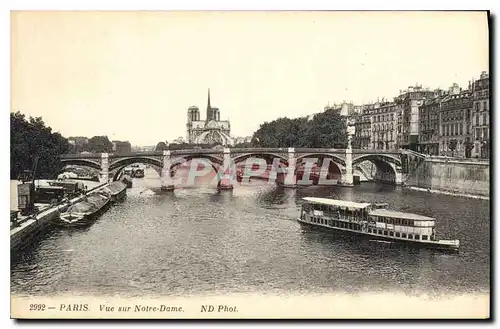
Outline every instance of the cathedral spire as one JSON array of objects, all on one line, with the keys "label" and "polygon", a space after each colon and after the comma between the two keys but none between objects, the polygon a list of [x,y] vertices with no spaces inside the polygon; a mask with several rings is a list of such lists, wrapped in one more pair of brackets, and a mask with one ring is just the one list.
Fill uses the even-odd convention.
[{"label": "cathedral spire", "polygon": [[208,88],[208,96],[207,109],[211,109],[210,98],[210,88]]}]

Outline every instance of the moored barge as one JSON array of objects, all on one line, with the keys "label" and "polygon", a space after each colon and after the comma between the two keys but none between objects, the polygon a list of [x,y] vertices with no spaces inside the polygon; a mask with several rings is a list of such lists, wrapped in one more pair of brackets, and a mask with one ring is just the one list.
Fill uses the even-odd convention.
[{"label": "moored barge", "polygon": [[435,219],[420,215],[389,210],[371,203],[361,203],[324,198],[306,197],[302,206],[299,223],[306,225],[315,226],[353,234],[361,235],[378,240],[409,244],[436,249],[459,251],[459,240],[440,240],[436,238],[435,227]]},{"label": "moored barge", "polygon": [[85,226],[89,226],[107,209],[111,202],[111,195],[108,191],[100,190],[91,193],[84,200],[69,207],[66,212],[60,214],[55,223],[60,226],[74,227]]}]

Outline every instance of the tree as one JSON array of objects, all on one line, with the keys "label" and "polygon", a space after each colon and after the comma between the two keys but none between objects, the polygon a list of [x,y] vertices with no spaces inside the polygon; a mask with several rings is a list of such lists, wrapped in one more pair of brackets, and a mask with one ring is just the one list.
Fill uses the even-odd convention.
[{"label": "tree", "polygon": [[126,141],[113,141],[115,150],[113,151],[118,154],[122,154],[131,153],[131,146],[130,142]]},{"label": "tree", "polygon": [[298,147],[327,148],[336,147],[340,145],[344,148],[347,143],[347,139],[346,122],[339,112],[332,109],[329,109],[324,112],[316,114],[311,120],[306,117],[301,117],[293,119],[287,118],[279,118],[270,122],[264,122],[254,134],[252,140],[252,144],[256,147]]},{"label": "tree", "polygon": [[113,145],[109,140],[107,136],[95,136],[91,138],[90,138],[88,142],[90,152],[97,153],[108,153],[112,152],[113,148]]},{"label": "tree", "polygon": [[166,143],[162,141],[161,141],[159,142],[158,142],[155,148],[155,151],[161,152],[168,149],[168,147]]},{"label": "tree", "polygon": [[452,139],[448,141],[448,147],[451,152],[452,150],[452,156],[454,156],[454,151],[456,150],[457,146],[457,141],[456,139]]},{"label": "tree", "polygon": [[35,174],[36,178],[52,178],[61,168],[60,159],[60,155],[68,152],[70,148],[68,141],[57,132],[53,133],[51,128],[46,126],[41,117],[26,119],[25,115],[18,112],[10,114],[10,152],[10,175],[11,179],[17,179],[20,173],[26,170],[31,170],[35,158],[39,158],[38,168]]}]

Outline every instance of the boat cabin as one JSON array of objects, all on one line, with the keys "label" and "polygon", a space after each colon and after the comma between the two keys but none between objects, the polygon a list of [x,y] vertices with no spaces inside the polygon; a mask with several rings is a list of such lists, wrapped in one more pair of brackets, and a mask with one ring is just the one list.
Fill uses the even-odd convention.
[{"label": "boat cabin", "polygon": [[368,229],[368,233],[374,233],[387,236],[407,239],[428,241],[435,240],[435,219],[428,217],[415,214],[399,212],[385,209],[375,209],[370,212],[368,216],[369,221],[372,225]]},{"label": "boat cabin", "polygon": [[361,230],[361,221],[367,221],[371,207],[371,203],[361,203],[339,200],[308,197],[303,199],[307,202],[302,205],[301,214],[301,218],[303,221],[340,228],[346,229]]},{"label": "boat cabin", "polygon": [[303,203],[300,216],[300,220],[311,224],[343,230],[351,230],[381,236],[386,236],[386,238],[425,241],[435,241],[435,219],[428,217],[415,214],[399,212],[385,209],[380,205],[363,202],[361,203],[339,200],[320,198],[307,197]]}]

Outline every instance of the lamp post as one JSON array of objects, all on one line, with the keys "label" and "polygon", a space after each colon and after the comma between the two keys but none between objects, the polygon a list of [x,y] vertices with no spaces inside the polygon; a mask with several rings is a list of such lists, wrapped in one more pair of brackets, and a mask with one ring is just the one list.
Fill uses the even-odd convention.
[{"label": "lamp post", "polygon": [[355,131],[355,126],[351,123],[349,119],[347,119],[347,139],[346,158],[345,167],[346,171],[342,181],[342,185],[347,186],[353,186],[353,178],[352,155],[352,136],[354,135]]}]

